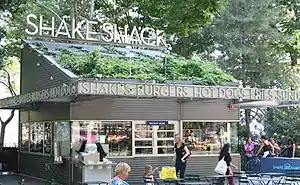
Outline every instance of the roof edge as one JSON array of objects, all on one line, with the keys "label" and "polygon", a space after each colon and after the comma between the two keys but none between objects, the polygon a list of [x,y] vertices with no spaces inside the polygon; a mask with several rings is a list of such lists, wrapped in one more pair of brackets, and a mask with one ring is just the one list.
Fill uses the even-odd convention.
[{"label": "roof edge", "polygon": [[67,77],[71,79],[77,79],[80,78],[71,71],[62,67],[62,66],[49,56],[48,56],[44,54],[40,51],[35,48],[37,47],[33,45],[29,42],[25,42],[28,40],[22,40],[22,44],[26,44],[29,48],[31,48],[39,55],[45,59],[47,59],[45,60],[51,64],[49,65],[51,65],[60,71]]}]

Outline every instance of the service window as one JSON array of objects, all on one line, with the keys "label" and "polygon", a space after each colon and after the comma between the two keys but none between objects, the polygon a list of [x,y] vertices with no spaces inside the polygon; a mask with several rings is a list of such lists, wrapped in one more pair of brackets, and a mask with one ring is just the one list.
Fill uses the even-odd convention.
[{"label": "service window", "polygon": [[140,122],[135,122],[135,130],[134,134],[135,138],[134,143],[135,141],[135,154],[153,154],[153,149],[154,143],[153,138],[154,134],[153,132],[154,130],[152,126],[146,125],[142,120],[141,122],[139,121]]},{"label": "service window", "polygon": [[179,123],[170,121],[169,120],[168,125],[162,126],[158,126],[157,131],[157,153],[160,154],[173,154],[174,152],[174,136],[176,133],[176,123]]},{"label": "service window", "polygon": [[174,152],[174,136],[179,130],[179,122],[177,121],[150,121],[153,123],[149,124],[149,121],[134,121],[134,127],[135,125],[134,132],[134,141],[135,155],[144,155],[173,154]]}]

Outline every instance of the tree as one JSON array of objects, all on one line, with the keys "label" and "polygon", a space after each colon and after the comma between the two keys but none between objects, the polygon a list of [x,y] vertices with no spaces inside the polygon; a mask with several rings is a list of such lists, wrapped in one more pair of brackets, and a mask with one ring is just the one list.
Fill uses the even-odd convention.
[{"label": "tree", "polygon": [[[12,28],[18,26],[18,28],[26,26],[25,17],[30,13],[46,15],[45,20],[53,16],[58,20],[67,19],[65,20],[76,19],[75,24],[81,20],[91,20],[99,22],[99,23],[108,21],[117,24],[118,26],[129,25],[129,31],[133,29],[134,24],[137,28],[149,26],[164,30],[170,37],[181,40],[182,48],[181,53],[186,59],[188,56],[188,36],[198,31],[203,26],[211,22],[214,13],[218,13],[224,2],[224,0],[217,0],[199,1],[195,0],[183,1],[176,0],[171,1],[159,0],[148,0],[144,1],[138,0],[123,0],[113,1],[103,0],[99,1],[89,0],[73,0],[55,1],[45,0],[41,1],[37,0],[25,1],[8,1],[6,0],[5,3],[0,4],[1,7],[11,13]],[[14,38],[20,38],[25,34],[18,29],[19,34]],[[92,29],[97,30],[97,25]],[[26,7],[32,7],[29,9]]]},{"label": "tree", "polygon": [[[11,71],[9,69],[12,65],[12,60],[9,60],[12,58],[7,58],[7,55],[9,51],[7,46],[4,40],[3,40],[7,35],[7,28],[5,24],[1,24],[0,29],[0,60],[0,84],[6,88],[9,92],[11,96],[17,95],[16,94],[15,89],[14,82],[9,71]],[[0,118],[1,129],[0,134],[0,147],[3,147],[4,143],[5,129],[7,125],[13,118],[15,114],[15,110],[14,109],[10,111],[10,115],[5,119],[1,117]],[[5,16],[0,12],[0,22],[4,21]],[[3,7],[2,3],[0,6]]]},{"label": "tree", "polygon": [[[188,58],[192,58],[195,55],[201,56],[201,58],[208,58],[209,60],[209,54],[213,52],[214,50],[213,46],[214,44],[213,38],[211,32],[212,34],[213,29],[209,26],[205,26],[198,31],[191,34],[187,37],[188,49],[187,54]],[[172,52],[174,52],[177,54],[182,55],[183,53],[183,40],[182,38],[178,38],[172,45]]]},{"label": "tree", "polygon": [[143,17],[143,21],[151,25],[166,31],[169,34],[181,39],[182,41],[182,54],[186,59],[188,56],[188,37],[192,34],[199,31],[200,28],[210,23],[212,19],[214,14],[218,13],[222,6],[223,6],[224,0],[210,0],[206,1],[192,0],[187,1],[175,0],[168,1],[164,0],[149,0],[147,1],[141,1],[144,3],[139,3],[139,8]]},{"label": "tree", "polygon": [[[296,63],[300,57],[300,10],[299,1],[295,0],[276,0],[277,6],[283,8],[285,15],[284,14],[285,19],[281,23],[281,29],[285,35],[286,35],[290,38],[286,42],[282,42],[278,43],[277,48],[279,51],[283,51],[289,54],[290,59],[290,63],[296,74],[299,73],[300,65]],[[300,108],[298,107],[290,107],[286,108],[271,108],[266,110],[264,120],[265,130],[268,136],[275,138],[279,144],[286,144],[288,139],[291,138],[295,140],[296,142],[300,142],[299,135],[297,131],[299,128],[299,124],[300,116],[299,118]],[[299,89],[299,81],[292,81],[285,86],[294,89]]]},{"label": "tree", "polygon": [[279,44],[278,43],[278,47],[288,53],[290,57],[291,61],[291,66],[296,66],[297,64],[297,60],[299,60],[300,56],[300,44],[299,46],[300,40],[300,10],[299,1],[297,0],[277,0],[276,3],[277,5],[285,10],[283,15],[285,18],[281,23],[281,28],[284,33],[291,38],[287,42],[283,42]]},{"label": "tree", "polygon": [[[16,88],[17,90],[18,88],[18,83],[16,82],[16,78],[18,78],[18,73],[19,72],[15,73],[12,72],[19,71],[18,67],[18,59],[14,58],[7,58],[6,61],[2,62],[0,68],[0,84],[7,88],[11,96],[16,96],[17,94]],[[1,130],[0,133],[0,147],[3,147],[4,143],[5,129],[6,127],[10,122],[13,118],[15,114],[15,109],[13,109],[10,111],[10,115],[4,120],[0,117]]]},{"label": "tree", "polygon": [[[283,62],[285,54],[284,52],[280,53],[273,47],[278,43],[286,41],[284,35],[277,26],[280,21],[281,23],[280,16],[283,10],[276,6],[273,6],[273,0],[229,0],[226,7],[221,13],[219,17],[215,19],[212,25],[214,43],[215,49],[221,52],[221,54],[218,59],[219,66],[238,80],[242,81],[243,87],[271,88],[274,86],[279,87],[283,87],[286,82],[285,80],[293,79],[294,74],[291,70],[290,66]],[[250,116],[250,110],[246,110],[245,117],[246,124],[248,128],[251,121]],[[285,78],[289,75],[289,79]]]},{"label": "tree", "polygon": [[[74,17],[77,15],[77,11],[84,11],[81,13],[86,13],[86,6],[82,7],[80,3],[86,4],[90,1],[78,0],[72,1],[72,7],[68,6],[71,1],[45,1],[44,0],[42,4],[39,0],[34,1],[16,0],[5,0],[0,2],[0,20],[1,24],[0,29],[0,58],[2,59],[0,65],[0,83],[9,90],[11,96],[17,95],[18,86],[17,88],[14,80],[15,80],[11,71],[19,71],[18,66],[19,66],[20,50],[21,39],[23,39],[25,35],[24,31],[26,26],[25,18],[27,14],[32,13],[40,14],[49,15],[49,17],[53,16],[61,20],[63,15],[67,15],[68,14]],[[4,144],[5,128],[10,122],[13,118],[15,114],[15,109],[12,109],[8,118],[6,119],[0,118],[1,127],[0,138],[0,146],[1,148]],[[76,7],[76,11],[71,11],[75,9]],[[80,8],[78,8],[78,4]],[[31,7],[30,9],[27,7]]]},{"label": "tree", "polygon": [[[299,122],[300,118],[300,108],[298,107],[285,107],[283,108],[269,108],[266,112],[264,119],[264,123],[266,135],[271,138],[273,138],[277,141],[279,145],[286,145],[289,138],[293,139],[297,143],[299,143],[300,134],[299,132],[300,126]],[[298,153],[299,156],[299,152],[298,151],[296,154]]]}]

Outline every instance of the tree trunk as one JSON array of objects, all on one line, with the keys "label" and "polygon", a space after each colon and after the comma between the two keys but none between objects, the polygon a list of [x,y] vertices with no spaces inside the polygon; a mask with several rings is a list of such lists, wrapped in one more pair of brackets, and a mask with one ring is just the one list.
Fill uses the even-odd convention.
[{"label": "tree trunk", "polygon": [[183,38],[183,55],[186,60],[188,57],[188,44],[187,37],[183,37],[182,40]]},{"label": "tree trunk", "polygon": [[[251,115],[251,109],[245,109],[245,122],[246,126],[245,131],[245,135],[243,137],[247,138],[251,135],[250,131]],[[242,81],[243,88],[246,88],[247,87],[246,78]]]},{"label": "tree trunk", "polygon": [[0,147],[3,147],[4,145],[5,130],[7,124],[4,123],[6,122],[1,122],[1,126],[0,139]]},{"label": "tree trunk", "polygon": [[0,139],[0,147],[3,147],[4,145],[5,129],[8,124],[12,120],[14,116],[15,110],[11,110],[10,116],[8,117],[6,121],[3,121],[0,116],[0,120],[1,126]]},{"label": "tree trunk", "polygon": [[91,20],[92,21],[94,17],[94,8],[95,4],[94,0],[90,0],[90,15],[89,20]]},{"label": "tree trunk", "polygon": [[246,137],[246,138],[250,136],[251,134],[250,135],[250,130],[251,116],[251,109],[245,109],[245,118],[246,128],[246,132],[245,133],[249,134],[244,136]]}]

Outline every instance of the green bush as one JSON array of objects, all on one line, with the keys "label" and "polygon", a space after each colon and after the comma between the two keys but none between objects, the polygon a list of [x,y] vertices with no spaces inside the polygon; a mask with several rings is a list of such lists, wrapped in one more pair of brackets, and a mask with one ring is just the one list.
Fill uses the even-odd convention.
[{"label": "green bush", "polygon": [[127,79],[150,80],[154,80],[158,83],[164,83],[168,80],[186,80],[193,81],[194,84],[205,85],[217,85],[223,82],[233,81],[233,77],[224,73],[224,72],[217,68],[215,64],[210,62],[195,60],[186,60],[169,56],[168,56],[163,59],[155,59],[151,58],[139,59],[119,58],[104,56],[102,56],[98,50],[84,54],[64,53],[60,55],[60,63],[67,69],[68,69],[78,76],[84,78],[108,78]]}]

